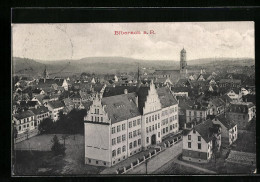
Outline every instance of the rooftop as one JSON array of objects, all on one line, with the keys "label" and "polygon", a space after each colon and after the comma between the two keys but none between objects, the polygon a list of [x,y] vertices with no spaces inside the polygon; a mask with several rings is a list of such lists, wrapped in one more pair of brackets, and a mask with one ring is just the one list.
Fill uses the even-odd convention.
[{"label": "rooftop", "polygon": [[14,115],[14,117],[18,120],[26,118],[33,116],[34,116],[34,114],[31,110],[27,110],[27,111],[22,112]]},{"label": "rooftop", "polygon": [[64,107],[64,104],[60,101],[52,101],[48,102],[48,105],[54,109],[57,108]]}]

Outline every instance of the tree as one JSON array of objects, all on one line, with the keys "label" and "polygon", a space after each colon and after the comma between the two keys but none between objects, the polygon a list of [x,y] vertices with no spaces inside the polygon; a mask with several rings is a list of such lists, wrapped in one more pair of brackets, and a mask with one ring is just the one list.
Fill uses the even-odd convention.
[{"label": "tree", "polygon": [[51,131],[53,131],[54,124],[52,120],[53,119],[47,118],[46,118],[39,124],[38,129],[41,134],[46,133],[51,133]]},{"label": "tree", "polygon": [[51,141],[53,144],[51,148],[51,149],[55,156],[56,155],[60,155],[60,154],[64,155],[65,153],[66,148],[65,147],[64,145],[60,144],[60,143],[58,138],[55,134],[53,138]]}]

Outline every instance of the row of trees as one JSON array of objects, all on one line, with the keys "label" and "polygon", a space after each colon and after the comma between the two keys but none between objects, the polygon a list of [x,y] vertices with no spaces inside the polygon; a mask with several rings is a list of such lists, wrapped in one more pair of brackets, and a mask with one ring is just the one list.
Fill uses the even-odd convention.
[{"label": "row of trees", "polygon": [[59,119],[55,122],[53,122],[53,120],[49,118],[44,119],[39,125],[38,128],[40,133],[43,134],[84,134],[84,117],[86,114],[86,110],[79,110],[73,109],[69,114],[65,115],[61,112],[59,114]]}]

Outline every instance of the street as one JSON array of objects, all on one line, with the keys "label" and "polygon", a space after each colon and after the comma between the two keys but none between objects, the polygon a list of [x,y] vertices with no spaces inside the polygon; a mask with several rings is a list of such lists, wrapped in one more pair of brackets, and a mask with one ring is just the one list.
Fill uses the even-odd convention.
[{"label": "street", "polygon": [[[148,161],[147,168],[147,173],[150,174],[152,173],[170,161],[174,158],[178,156],[182,151],[182,141],[181,141],[169,148],[165,148],[167,149],[156,156],[152,158]],[[125,174],[146,174],[146,165],[147,164],[143,163],[142,164],[130,171]]]}]

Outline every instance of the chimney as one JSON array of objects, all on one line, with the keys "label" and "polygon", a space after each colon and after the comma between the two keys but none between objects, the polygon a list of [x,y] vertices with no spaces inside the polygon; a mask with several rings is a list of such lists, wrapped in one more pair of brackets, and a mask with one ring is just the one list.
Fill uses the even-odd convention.
[{"label": "chimney", "polygon": [[124,89],[124,94],[128,94],[128,90],[126,89]]}]

